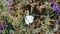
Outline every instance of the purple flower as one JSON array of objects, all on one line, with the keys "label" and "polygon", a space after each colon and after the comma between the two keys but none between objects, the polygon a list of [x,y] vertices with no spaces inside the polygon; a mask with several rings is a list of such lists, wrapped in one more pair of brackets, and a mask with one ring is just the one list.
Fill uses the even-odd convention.
[{"label": "purple flower", "polygon": [[12,6],[12,0],[7,0],[6,3],[7,1],[8,11],[12,11],[10,9],[12,8],[11,4]]},{"label": "purple flower", "polygon": [[2,32],[3,28],[6,24],[6,21],[4,19],[0,24],[0,34]]},{"label": "purple flower", "polygon": [[0,30],[0,34],[2,32],[1,28]]},{"label": "purple flower", "polygon": [[3,28],[6,24],[6,21],[4,19],[1,24]]},{"label": "purple flower", "polygon": [[54,10],[57,15],[59,15],[59,8],[57,2],[52,1],[52,2],[49,3],[52,5],[52,9]]},{"label": "purple flower", "polygon": [[52,5],[54,11],[55,11],[59,10],[58,5],[57,3],[52,1],[52,2],[49,3]]},{"label": "purple flower", "polygon": [[0,23],[0,32],[1,34],[3,29]]},{"label": "purple flower", "polygon": [[11,6],[12,2],[12,0],[7,0],[7,6]]}]

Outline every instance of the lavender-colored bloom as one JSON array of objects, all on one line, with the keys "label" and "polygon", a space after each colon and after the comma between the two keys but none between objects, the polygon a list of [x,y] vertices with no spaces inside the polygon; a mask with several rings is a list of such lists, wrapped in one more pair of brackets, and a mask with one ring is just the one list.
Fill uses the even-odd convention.
[{"label": "lavender-colored bloom", "polygon": [[1,34],[3,29],[1,25],[0,24],[0,32]]},{"label": "lavender-colored bloom", "polygon": [[12,0],[7,0],[7,6],[11,6],[12,2]]},{"label": "lavender-colored bloom", "polygon": [[6,21],[4,19],[1,24],[3,28],[6,24]]},{"label": "lavender-colored bloom", "polygon": [[2,32],[1,28],[0,30],[0,34]]},{"label": "lavender-colored bloom", "polygon": [[6,3],[7,1],[8,10],[9,12],[12,7],[11,4],[12,6],[12,0],[7,0]]},{"label": "lavender-colored bloom", "polygon": [[4,19],[0,24],[0,34],[2,32],[3,28],[6,24],[6,21]]},{"label": "lavender-colored bloom", "polygon": [[49,3],[52,5],[54,11],[56,11],[60,8],[58,8],[58,4],[57,3],[52,1],[52,2]]},{"label": "lavender-colored bloom", "polygon": [[2,32],[3,28],[6,24],[6,21],[4,19],[0,24],[0,34]]},{"label": "lavender-colored bloom", "polygon": [[53,2],[48,3],[52,5],[52,9],[54,10],[57,15],[59,15],[59,8],[57,2],[51,1]]}]

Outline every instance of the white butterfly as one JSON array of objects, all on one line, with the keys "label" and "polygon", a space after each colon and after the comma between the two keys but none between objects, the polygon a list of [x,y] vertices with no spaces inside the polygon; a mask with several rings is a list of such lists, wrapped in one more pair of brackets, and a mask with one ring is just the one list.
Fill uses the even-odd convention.
[{"label": "white butterfly", "polygon": [[32,23],[34,19],[34,16],[30,16],[32,15],[28,16],[25,16],[25,21],[28,26],[30,22],[31,23]]}]

